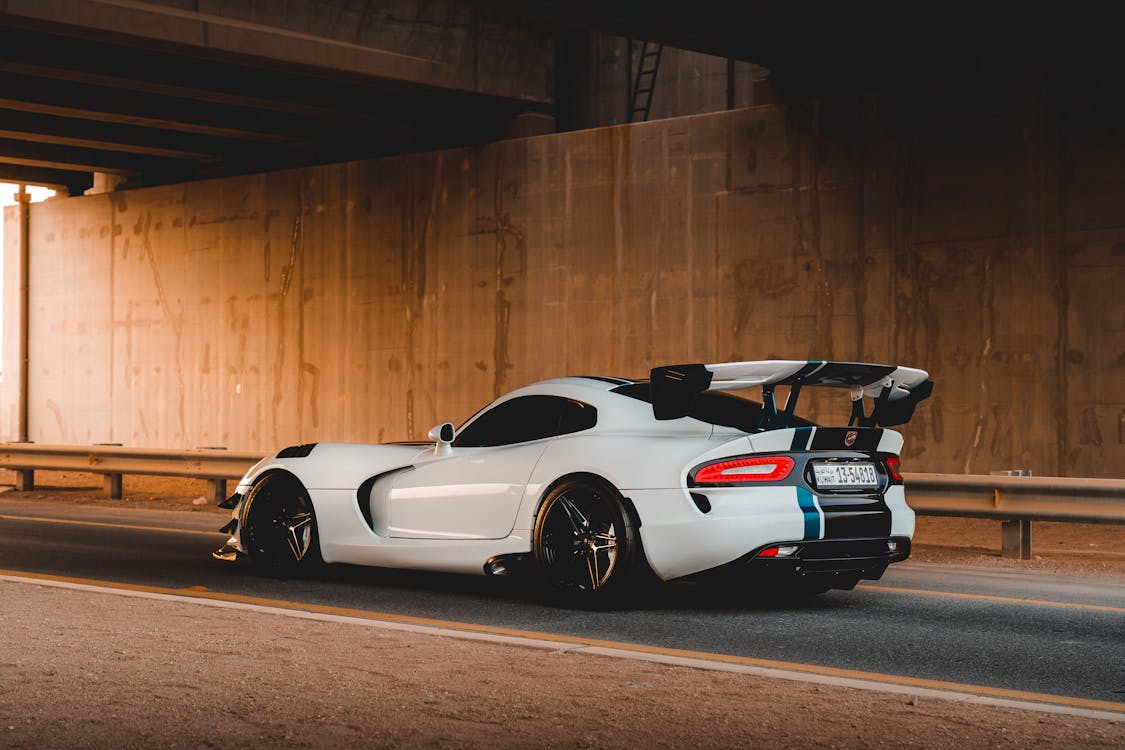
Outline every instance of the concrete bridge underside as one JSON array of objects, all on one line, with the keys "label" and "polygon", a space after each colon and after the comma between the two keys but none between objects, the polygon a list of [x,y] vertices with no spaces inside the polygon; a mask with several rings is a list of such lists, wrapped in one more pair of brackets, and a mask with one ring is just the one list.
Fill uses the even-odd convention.
[{"label": "concrete bridge underside", "polygon": [[[1125,111],[1111,84],[1066,85],[1041,77],[1003,88],[981,83],[898,97],[860,96],[788,106],[772,106],[496,143],[486,146],[49,201],[29,208],[29,438],[44,443],[118,442],[138,446],[268,449],[305,440],[379,441],[421,437],[436,421],[460,421],[494,396],[528,381],[566,374],[644,375],[654,363],[812,357],[901,362],[931,370],[938,390],[906,430],[909,470],[953,472],[1027,468],[1038,474],[1116,476],[1125,464],[1125,214]],[[14,343],[20,324],[18,211],[5,213],[4,380],[0,393],[0,432],[12,440],[18,401]],[[843,417],[848,404],[816,402],[813,417]]]}]

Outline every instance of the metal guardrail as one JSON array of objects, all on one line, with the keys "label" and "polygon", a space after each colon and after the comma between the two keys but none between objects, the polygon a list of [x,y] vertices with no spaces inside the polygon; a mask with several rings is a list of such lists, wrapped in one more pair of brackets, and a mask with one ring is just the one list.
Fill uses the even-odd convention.
[{"label": "metal guardrail", "polygon": [[922,473],[905,474],[908,504],[920,515],[997,519],[1001,521],[1001,554],[1026,560],[1032,557],[1032,521],[1108,524],[1125,524],[1125,480],[1112,479],[1043,477],[991,475],[953,475]]},{"label": "metal guardrail", "polygon": [[1111,479],[909,473],[905,475],[909,505],[919,514],[1013,520],[1027,520],[1125,524],[1125,480]]},{"label": "metal guardrail", "polygon": [[[1026,559],[1031,557],[1031,521],[1125,524],[1125,480],[1109,479],[910,473],[906,474],[908,504],[920,515],[995,519],[1002,521],[1002,551]],[[17,489],[26,491],[34,488],[34,470],[74,471],[103,475],[106,496],[121,498],[123,474],[178,476],[209,480],[212,486],[212,499],[217,503],[226,498],[226,481],[239,479],[263,455],[256,452],[239,452],[209,447],[186,451],[130,448],[114,445],[70,446],[27,443],[0,443],[0,467],[17,471]]]},{"label": "metal guardrail", "polygon": [[249,468],[263,457],[261,453],[229,451],[221,448],[202,448],[188,451],[130,448],[113,445],[71,446],[28,443],[0,443],[0,467],[17,471],[17,490],[28,491],[34,488],[34,470],[85,472],[102,475],[105,493],[109,498],[122,498],[122,475],[139,475],[179,476],[208,480],[211,486],[212,500],[217,503],[226,498],[226,481],[240,479]]}]

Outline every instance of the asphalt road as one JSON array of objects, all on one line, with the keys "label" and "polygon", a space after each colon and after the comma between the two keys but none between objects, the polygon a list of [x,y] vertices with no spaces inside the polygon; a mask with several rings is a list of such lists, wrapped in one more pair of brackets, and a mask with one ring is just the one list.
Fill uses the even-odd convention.
[{"label": "asphalt road", "polygon": [[330,565],[313,579],[285,581],[262,575],[248,565],[215,562],[209,554],[224,538],[212,530],[224,520],[216,515],[39,504],[32,506],[0,498],[0,569],[173,588],[204,586],[213,591],[647,645],[735,655],[1125,703],[1125,583],[908,563],[893,566],[882,579],[850,592],[833,591],[799,604],[765,605],[731,593],[704,591],[692,586],[666,586],[628,610],[605,612],[573,611],[546,605],[510,581]]}]

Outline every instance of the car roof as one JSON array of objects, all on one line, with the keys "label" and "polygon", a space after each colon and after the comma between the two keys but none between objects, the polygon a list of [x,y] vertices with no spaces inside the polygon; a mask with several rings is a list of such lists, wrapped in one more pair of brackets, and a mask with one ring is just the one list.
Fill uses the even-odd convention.
[{"label": "car roof", "polygon": [[602,376],[567,376],[534,382],[525,387],[558,385],[589,388],[600,391],[609,391],[619,386],[633,384],[640,381],[622,378]]},{"label": "car roof", "polygon": [[[579,400],[597,408],[599,414],[596,432],[623,432],[642,431],[648,434],[693,434],[710,433],[712,426],[689,418],[669,421],[658,421],[654,419],[651,403],[615,393],[615,389],[647,381],[595,376],[575,376],[550,379],[528,384],[515,389],[503,395],[486,408],[523,396],[548,395]],[[479,413],[467,421],[468,425]]]}]

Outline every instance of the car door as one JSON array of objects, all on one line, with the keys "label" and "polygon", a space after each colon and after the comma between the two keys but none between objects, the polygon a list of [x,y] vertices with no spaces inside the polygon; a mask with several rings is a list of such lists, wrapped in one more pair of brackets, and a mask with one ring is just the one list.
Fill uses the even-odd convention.
[{"label": "car door", "polygon": [[399,474],[388,494],[388,532],[391,537],[439,539],[500,539],[510,534],[530,476],[551,438],[596,423],[596,410],[591,406],[567,398],[545,395],[526,395],[501,402],[479,414],[465,426],[446,455],[431,454],[419,459],[412,469]]}]

